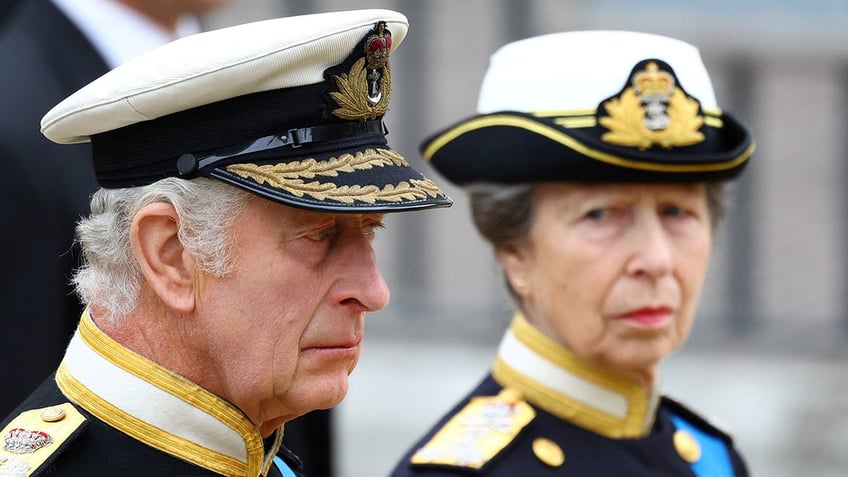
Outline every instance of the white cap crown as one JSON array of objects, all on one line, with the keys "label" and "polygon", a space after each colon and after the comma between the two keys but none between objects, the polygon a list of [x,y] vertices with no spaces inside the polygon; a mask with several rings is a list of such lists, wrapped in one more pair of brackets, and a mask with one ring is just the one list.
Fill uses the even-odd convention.
[{"label": "white cap crown", "polygon": [[[705,108],[718,108],[710,79],[697,48],[683,41],[653,34],[621,31],[578,31],[544,35],[510,43],[493,54],[481,88],[478,104],[478,112],[484,114],[500,111],[536,112],[554,110],[580,110],[595,109],[604,100],[618,93],[629,79],[632,68],[641,61],[649,58],[663,60],[675,70],[681,86]],[[556,56],[551,56],[552,51],[557,52]]]}]

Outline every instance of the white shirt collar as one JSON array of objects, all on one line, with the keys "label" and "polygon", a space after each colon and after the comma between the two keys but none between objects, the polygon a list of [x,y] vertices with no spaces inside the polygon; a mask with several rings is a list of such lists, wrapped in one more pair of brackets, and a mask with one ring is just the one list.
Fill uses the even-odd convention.
[{"label": "white shirt collar", "polygon": [[110,0],[52,0],[55,5],[76,25],[94,46],[111,68],[116,66],[145,52],[181,37],[199,32],[201,28],[197,17],[186,16],[179,21],[176,32],[170,32],[139,12],[116,1]]},{"label": "white shirt collar", "polygon": [[517,390],[532,404],[568,421],[610,438],[633,438],[648,435],[653,424],[660,396],[658,388],[646,390],[640,384],[605,372],[580,361],[567,349],[549,338],[532,326],[522,314],[518,313],[503,338],[492,371],[495,380],[504,387]]},{"label": "white shirt collar", "polygon": [[267,450],[258,430],[243,413],[227,402],[193,383],[122,346],[97,328],[86,309],[56,374],[57,385],[70,400],[114,428],[152,447],[221,474],[242,477],[255,477],[266,474],[282,441],[282,430],[276,431],[274,444]]}]

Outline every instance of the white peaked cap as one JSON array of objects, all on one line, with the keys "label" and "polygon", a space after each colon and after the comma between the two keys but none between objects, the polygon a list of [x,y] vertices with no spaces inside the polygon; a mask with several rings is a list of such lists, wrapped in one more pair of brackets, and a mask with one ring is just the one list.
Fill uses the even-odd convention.
[{"label": "white peaked cap", "polygon": [[267,20],[202,33],[177,40],[127,62],[85,86],[50,110],[41,121],[43,135],[59,144],[91,141],[95,175],[102,188],[140,187],[167,177],[216,179],[277,202],[310,210],[359,213],[379,213],[447,206],[452,202],[436,185],[409,165],[401,155],[388,146],[382,118],[388,110],[391,93],[390,57],[406,36],[409,22],[403,14],[391,10],[371,9],[316,14]]}]

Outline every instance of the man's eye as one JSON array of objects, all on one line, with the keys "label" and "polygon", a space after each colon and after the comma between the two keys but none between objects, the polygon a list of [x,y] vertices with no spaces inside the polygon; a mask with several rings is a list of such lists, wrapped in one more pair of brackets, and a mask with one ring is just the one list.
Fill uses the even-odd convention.
[{"label": "man's eye", "polygon": [[372,237],[375,236],[377,230],[384,228],[384,224],[381,222],[376,222],[374,223],[367,224],[362,227],[363,236],[364,235],[368,237]]},{"label": "man's eye", "polygon": [[315,231],[306,235],[308,239],[318,242],[330,240],[335,237],[336,233],[336,228],[327,228]]}]

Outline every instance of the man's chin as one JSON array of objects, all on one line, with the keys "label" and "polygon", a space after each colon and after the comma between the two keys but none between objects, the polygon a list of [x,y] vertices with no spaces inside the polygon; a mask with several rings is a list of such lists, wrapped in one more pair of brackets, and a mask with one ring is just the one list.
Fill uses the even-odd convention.
[{"label": "man's chin", "polygon": [[336,374],[318,377],[311,381],[314,383],[303,392],[308,394],[303,395],[302,404],[303,414],[314,410],[331,408],[339,404],[345,397],[348,391],[349,385],[347,372],[341,371]]}]

